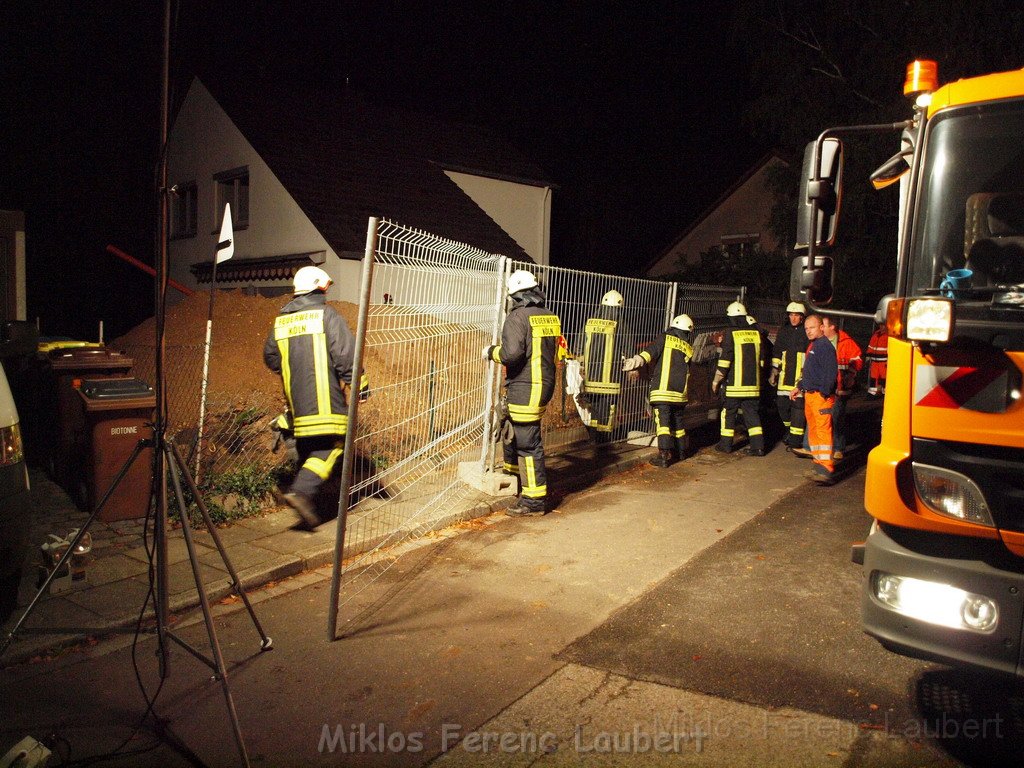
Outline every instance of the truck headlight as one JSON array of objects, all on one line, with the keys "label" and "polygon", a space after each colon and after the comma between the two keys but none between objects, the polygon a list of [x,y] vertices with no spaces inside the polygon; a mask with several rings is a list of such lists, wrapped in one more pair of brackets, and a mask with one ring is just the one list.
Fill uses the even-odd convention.
[{"label": "truck headlight", "polygon": [[24,457],[22,441],[19,424],[16,423],[7,427],[0,427],[0,466],[4,466],[16,464],[22,461]]},{"label": "truck headlight", "polygon": [[998,623],[999,615],[997,603],[988,597],[968,592],[947,584],[900,576],[876,570],[872,575],[872,592],[877,601],[899,614],[937,625],[982,633],[994,632]]},{"label": "truck headlight", "polygon": [[979,487],[968,477],[958,472],[917,462],[912,462],[913,474],[918,495],[927,507],[938,514],[956,519],[990,527],[996,527],[985,498]]},{"label": "truck headlight", "polygon": [[911,299],[907,301],[905,332],[905,338],[911,341],[938,342],[948,342],[952,335],[954,306],[952,300],[935,298]]}]

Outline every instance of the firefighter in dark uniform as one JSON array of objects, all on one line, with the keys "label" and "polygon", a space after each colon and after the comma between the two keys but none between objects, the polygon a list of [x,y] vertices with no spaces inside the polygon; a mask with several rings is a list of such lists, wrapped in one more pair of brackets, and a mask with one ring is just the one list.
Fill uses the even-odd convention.
[{"label": "firefighter in dark uniform", "polygon": [[[322,522],[316,510],[315,498],[320,487],[328,478],[342,454],[347,425],[347,404],[341,383],[351,384],[355,343],[352,333],[340,315],[326,303],[325,293],[333,282],[328,274],[317,266],[305,266],[294,275],[294,298],[282,309],[269,334],[264,349],[264,360],[268,368],[281,375],[300,468],[283,500],[300,515],[302,526],[310,530]],[[368,385],[364,375],[360,383],[360,398],[368,397]]]},{"label": "firefighter in dark uniform", "polygon": [[541,421],[545,408],[554,393],[556,370],[556,358],[561,331],[559,318],[544,308],[545,298],[534,275],[526,270],[518,270],[509,275],[507,287],[512,306],[503,324],[500,344],[483,348],[483,358],[505,365],[505,376],[507,411],[502,427],[505,469],[519,478],[519,497],[506,513],[510,515],[542,515],[546,513],[547,481],[541,431]]},{"label": "firefighter in dark uniform", "polygon": [[725,399],[721,417],[720,440],[716,446],[716,450],[727,453],[732,451],[737,415],[740,411],[747,429],[749,441],[748,454],[754,456],[765,456],[763,431],[759,412],[762,372],[765,362],[765,352],[760,331],[748,324],[746,307],[740,302],[732,302],[726,312],[731,328],[724,333],[722,352],[711,388],[716,394],[725,380]]},{"label": "firefighter in dark uniform", "polygon": [[788,451],[802,446],[806,425],[802,394],[796,399],[791,399],[790,395],[800,378],[807,347],[809,343],[804,326],[806,311],[804,305],[799,302],[791,302],[787,305],[788,323],[784,323],[778,332],[773,352],[772,369],[769,379],[769,385],[776,387],[776,400],[778,412],[784,426],[784,441]]},{"label": "firefighter in dark uniform", "polygon": [[686,313],[673,318],[669,328],[646,349],[625,361],[623,365],[623,371],[634,370],[646,364],[652,366],[650,397],[658,442],[659,454],[649,462],[655,466],[664,468],[686,457],[688,442],[684,424],[684,412],[687,399],[687,388],[689,373],[689,363],[693,355],[691,338],[694,327],[692,319]]},{"label": "firefighter in dark uniform", "polygon": [[598,315],[587,320],[584,329],[584,348],[581,362],[583,374],[583,392],[590,405],[591,419],[588,430],[594,442],[600,445],[609,443],[613,437],[617,401],[621,392],[622,356],[618,340],[620,336],[620,316],[624,302],[622,295],[616,290],[610,290],[603,295]]}]

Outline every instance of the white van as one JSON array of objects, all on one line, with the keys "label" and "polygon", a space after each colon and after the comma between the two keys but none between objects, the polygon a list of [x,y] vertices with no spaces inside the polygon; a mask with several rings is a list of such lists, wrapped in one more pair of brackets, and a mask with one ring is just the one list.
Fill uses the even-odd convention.
[{"label": "white van", "polygon": [[2,362],[0,362],[0,623],[7,619],[16,607],[18,590],[27,551],[31,521],[31,509],[29,499],[29,480],[24,455],[18,415]]}]

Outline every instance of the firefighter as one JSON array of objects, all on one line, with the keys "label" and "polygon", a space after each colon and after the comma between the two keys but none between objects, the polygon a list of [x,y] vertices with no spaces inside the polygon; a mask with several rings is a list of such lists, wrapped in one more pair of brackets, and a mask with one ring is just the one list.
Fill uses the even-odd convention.
[{"label": "firefighter", "polygon": [[[299,514],[302,527],[310,530],[323,522],[316,510],[316,496],[322,484],[330,475],[342,453],[347,426],[347,405],[342,383],[351,385],[354,348],[354,337],[340,315],[326,303],[326,291],[333,282],[328,274],[319,267],[307,266],[297,270],[293,280],[294,298],[282,309],[269,333],[264,350],[264,361],[269,369],[281,375],[300,467],[283,500]],[[361,376],[360,399],[368,396],[367,377]]]},{"label": "firefighter", "polygon": [[684,412],[687,399],[687,388],[689,373],[689,363],[693,355],[691,338],[694,328],[693,320],[687,314],[681,314],[673,319],[668,329],[647,348],[623,363],[623,371],[635,370],[646,364],[652,366],[650,401],[652,408],[658,442],[659,454],[649,462],[654,466],[664,468],[687,457],[688,443],[684,422]]},{"label": "firefighter", "polygon": [[510,516],[546,514],[547,483],[541,432],[541,418],[554,390],[556,371],[556,358],[561,331],[559,318],[544,308],[545,298],[535,276],[526,270],[517,270],[508,277],[507,290],[512,306],[506,317],[501,334],[501,344],[483,347],[483,358],[505,365],[507,413],[502,424],[505,470],[519,477],[519,497],[507,511]]},{"label": "firefighter", "polygon": [[610,290],[603,295],[597,315],[588,319],[585,324],[583,353],[581,361],[583,380],[582,390],[590,406],[591,416],[588,431],[596,444],[603,445],[610,443],[614,430],[617,400],[621,391],[622,357],[619,341],[621,328],[620,317],[624,302],[623,296],[616,290]]},{"label": "firefighter", "polygon": [[797,399],[791,399],[790,395],[800,377],[807,347],[809,343],[804,326],[806,311],[805,306],[799,302],[791,302],[787,305],[788,323],[783,324],[778,333],[773,351],[772,368],[769,378],[769,385],[776,387],[778,412],[784,427],[784,443],[789,451],[802,447],[806,424],[803,396],[798,395]]},{"label": "firefighter", "polygon": [[715,449],[728,454],[732,451],[737,414],[741,411],[749,439],[748,454],[752,456],[765,456],[763,432],[759,410],[762,374],[765,361],[765,352],[760,331],[748,324],[746,307],[738,301],[730,304],[726,312],[731,328],[725,332],[722,345],[722,352],[712,384],[712,390],[716,394],[725,380],[725,399],[721,416],[720,439]]}]

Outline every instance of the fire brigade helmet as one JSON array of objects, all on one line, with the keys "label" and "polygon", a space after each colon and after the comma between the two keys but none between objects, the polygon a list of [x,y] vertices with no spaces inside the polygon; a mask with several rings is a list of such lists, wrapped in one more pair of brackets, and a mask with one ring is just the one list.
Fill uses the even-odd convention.
[{"label": "fire brigade helmet", "polygon": [[790,302],[785,309],[788,314],[797,314],[806,315],[806,309],[804,305],[800,302]]},{"label": "fire brigade helmet", "polygon": [[295,274],[293,279],[294,295],[300,295],[307,294],[317,290],[326,291],[333,281],[327,273],[321,268],[314,266],[306,266],[299,269]]},{"label": "fire brigade helmet", "polygon": [[509,276],[507,286],[507,291],[510,296],[515,294],[521,291],[537,287],[538,283],[536,278],[532,273],[525,270],[516,270]]},{"label": "fire brigade helmet", "polygon": [[616,290],[609,290],[602,298],[601,303],[603,306],[616,307],[622,307],[624,303],[623,295]]},{"label": "fire brigade helmet", "polygon": [[694,329],[694,324],[691,318],[686,314],[680,314],[673,319],[670,326],[672,328],[688,332],[692,332]]},{"label": "fire brigade helmet", "polygon": [[727,317],[735,317],[744,316],[748,314],[744,304],[738,301],[735,301],[728,306],[726,310]]},{"label": "fire brigade helmet", "polygon": [[747,314],[746,319],[748,325],[752,326],[756,324],[756,319],[752,316]]}]

